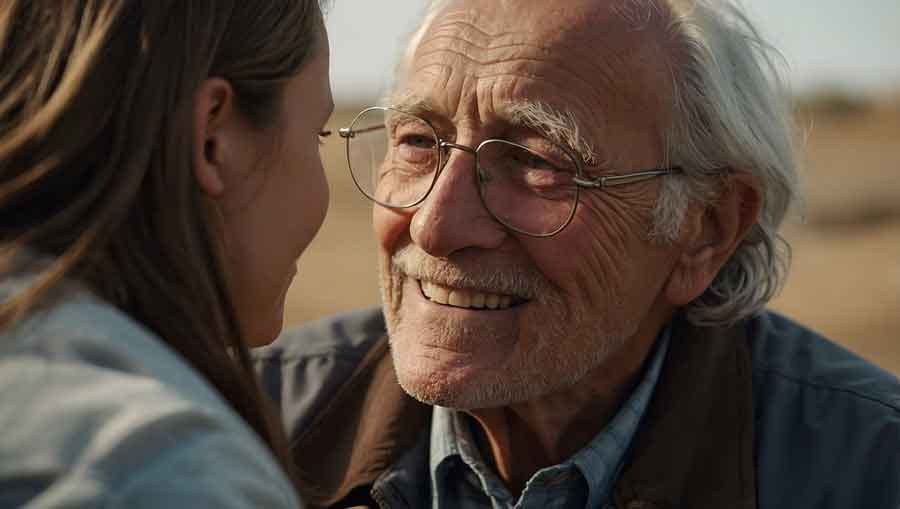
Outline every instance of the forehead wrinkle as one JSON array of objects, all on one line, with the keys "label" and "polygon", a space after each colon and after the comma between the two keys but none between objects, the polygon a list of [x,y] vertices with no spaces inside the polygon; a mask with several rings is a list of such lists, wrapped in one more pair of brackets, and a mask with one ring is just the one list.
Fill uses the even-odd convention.
[{"label": "forehead wrinkle", "polygon": [[643,89],[649,86],[647,70],[646,65],[662,65],[649,60],[648,52],[654,45],[654,40],[643,33],[633,30],[622,33],[614,29],[603,32],[601,27],[589,27],[573,28],[569,31],[559,35],[553,46],[554,51],[561,55],[568,55],[570,60],[578,65],[576,74],[585,81],[592,95],[601,99],[601,104],[614,105],[620,108],[633,110],[640,107]]},{"label": "forehead wrinkle", "polygon": [[[485,23],[482,18],[469,11],[454,11],[448,14],[443,14],[430,22],[427,29],[416,41],[410,56],[417,58],[429,56],[429,52],[423,51],[425,47],[439,45],[433,52],[456,46],[453,50],[460,51],[465,48],[474,48],[484,51],[495,51],[513,48],[529,48],[537,60],[546,61],[557,60],[561,66],[590,60],[591,53],[582,51],[585,45],[580,42],[568,43],[566,35],[575,32],[582,33],[576,28],[579,23],[574,26],[566,25],[565,29],[558,33],[539,34],[526,30],[499,30],[491,31],[479,25]],[[572,68],[568,71],[577,74]],[[573,54],[578,58],[570,58]],[[490,62],[479,62],[485,64]]]},{"label": "forehead wrinkle", "polygon": [[[486,69],[479,65],[471,71],[441,62],[422,64],[413,75],[420,76],[426,73],[439,77],[432,83],[427,83],[430,90],[441,91],[448,90],[452,77],[456,75],[456,80],[468,82],[475,81],[507,80],[520,77],[529,82],[516,84],[517,91],[524,84],[538,83],[542,86],[552,88],[553,92],[545,92],[540,95],[562,99],[566,97],[568,116],[574,116],[572,109],[590,113],[582,120],[590,123],[570,122],[578,127],[578,133],[590,133],[595,137],[600,136],[608,120],[604,114],[605,108],[589,107],[584,98],[572,93],[573,88],[581,89],[594,104],[602,104],[609,99],[609,94],[597,89],[577,74],[553,73],[554,67],[542,69],[520,69],[516,71],[498,69],[494,66]],[[426,113],[439,113],[438,109],[430,105],[432,102],[418,95],[414,101],[399,100],[395,93],[392,105],[409,103],[410,107],[415,106]],[[586,163],[597,161],[596,154],[591,145],[586,143],[577,144],[564,142],[560,144],[566,145],[583,156]],[[406,87],[413,86],[416,80],[407,80]],[[560,79],[561,74],[574,79]],[[400,96],[411,95],[408,91]],[[528,93],[522,93],[527,98]],[[548,63],[542,60],[541,64]],[[573,136],[567,139],[577,138]]]},{"label": "forehead wrinkle", "polygon": [[[415,68],[412,74],[423,74],[429,72],[442,78],[443,84],[431,83],[432,88],[443,88],[450,83],[453,75],[463,75],[467,78],[486,79],[501,75],[518,76],[530,79],[566,82],[560,88],[570,97],[574,88],[579,89],[591,102],[602,106],[589,108],[598,113],[618,108],[624,112],[642,109],[642,98],[637,91],[628,92],[632,87],[628,76],[642,73],[626,72],[635,52],[628,46],[617,51],[603,39],[590,48],[575,36],[558,36],[544,45],[494,40],[492,46],[486,48],[466,38],[466,33],[486,33],[469,23],[455,22],[453,31],[444,27],[439,30],[440,36],[431,35],[421,42],[412,63]],[[527,47],[527,55],[516,54],[511,57],[503,54]],[[512,32],[503,32],[512,36],[518,35]],[[533,33],[526,36],[534,39]]]},{"label": "forehead wrinkle", "polygon": [[477,26],[473,21],[471,16],[463,15],[450,15],[443,18],[437,23],[433,23],[429,28],[428,32],[433,32],[439,37],[443,31],[452,34],[461,31],[471,35],[473,39],[481,39],[481,44],[486,45],[494,41],[508,37],[519,35],[519,32],[513,31],[508,31],[490,32]]},{"label": "forehead wrinkle", "polygon": [[[494,116],[513,126],[528,128],[534,130],[557,144],[568,148],[580,156],[583,163],[589,166],[600,166],[606,157],[598,154],[593,145],[582,133],[588,132],[570,109],[565,111],[540,100],[525,99],[501,100],[497,101],[489,89],[479,96],[479,102],[485,103],[481,110],[491,111]],[[408,113],[429,118],[441,115],[430,100],[411,90],[394,91],[387,102],[390,106]],[[504,74],[497,77],[508,78],[510,74]],[[490,119],[486,118],[482,120],[489,123]]]},{"label": "forehead wrinkle", "polygon": [[[462,64],[476,67],[476,77],[484,77],[501,71],[482,68],[498,65],[513,67],[536,67],[547,66],[559,74],[555,79],[574,80],[582,83],[589,89],[602,89],[600,96],[619,91],[619,81],[613,78],[614,72],[609,72],[601,65],[600,84],[584,76],[585,64],[589,65],[596,55],[584,51],[584,44],[570,43],[563,37],[551,38],[541,44],[534,42],[535,34],[527,32],[504,32],[492,34],[480,29],[471,22],[455,21],[432,28],[418,43],[413,59],[413,73],[426,69],[437,61],[446,62],[439,57],[448,55]],[[547,72],[542,74],[534,73],[534,77],[550,77],[555,73]],[[473,54],[478,54],[481,58],[476,58]],[[618,58],[621,63],[625,58]],[[518,53],[513,50],[524,50]]]},{"label": "forehead wrinkle", "polygon": [[[476,78],[488,78],[499,75],[514,74],[564,81],[577,80],[589,86],[589,81],[578,73],[576,66],[571,65],[569,59],[557,58],[548,58],[549,54],[537,46],[515,43],[491,47],[483,47],[468,43],[458,38],[449,37],[445,39],[452,39],[457,42],[464,42],[455,46],[465,45],[467,49],[476,49],[476,52],[468,52],[463,49],[444,45],[419,51],[414,59],[413,74],[437,66],[458,70],[457,67],[466,68],[464,74]],[[522,48],[530,48],[536,50],[531,54],[513,51]],[[453,61],[456,65],[448,64],[447,60]],[[472,53],[481,53],[477,58]]]},{"label": "forehead wrinkle", "polygon": [[[643,99],[632,84],[635,78],[641,78],[644,86],[648,86],[658,78],[658,73],[646,73],[640,63],[666,67],[666,55],[661,63],[648,56],[647,47],[662,45],[666,31],[665,10],[660,0],[611,0],[603,2],[588,0],[557,5],[541,0],[535,1],[537,9],[523,9],[521,1],[514,2],[502,2],[488,7],[500,7],[485,17],[481,11],[485,4],[469,1],[455,2],[457,8],[447,5],[429,20],[427,31],[456,33],[469,35],[473,42],[478,39],[496,43],[501,38],[519,36],[525,37],[521,44],[529,44],[549,58],[553,56],[565,56],[564,63],[573,62],[586,69],[593,69],[597,75],[587,81],[588,85],[601,89],[596,95],[614,95],[632,109],[640,108]],[[516,24],[510,19],[522,17],[525,24],[538,18],[540,30],[513,32],[507,28]],[[578,72],[568,69],[578,79],[583,79]],[[490,24],[498,18],[502,22]],[[492,26],[493,30],[481,27]]]}]

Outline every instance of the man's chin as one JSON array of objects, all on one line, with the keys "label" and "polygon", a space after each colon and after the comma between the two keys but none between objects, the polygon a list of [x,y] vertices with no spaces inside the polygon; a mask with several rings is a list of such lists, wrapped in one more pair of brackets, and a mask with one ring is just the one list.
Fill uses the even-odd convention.
[{"label": "man's chin", "polygon": [[405,373],[398,369],[398,380],[401,386],[408,395],[423,403],[434,406],[438,406],[460,410],[469,410],[475,408],[482,408],[486,406],[503,406],[504,402],[485,401],[484,394],[472,384],[465,380],[458,380],[448,379],[438,374],[421,376]]},{"label": "man's chin", "polygon": [[399,355],[397,349],[391,348],[398,382],[407,394],[425,404],[461,410],[468,410],[501,407],[529,399],[540,389],[527,381],[503,376],[503,370],[491,363],[439,362],[434,358],[410,358],[408,350]]},{"label": "man's chin", "polygon": [[428,405],[459,409],[464,409],[465,405],[459,396],[463,389],[449,387],[449,384],[435,384],[430,381],[424,381],[416,377],[408,377],[397,375],[401,386],[408,395],[420,402]]},{"label": "man's chin", "polygon": [[426,404],[457,409],[468,409],[479,403],[486,396],[479,388],[481,379],[491,375],[481,369],[462,363],[442,362],[437,358],[426,356],[414,356],[402,348],[391,348],[397,378],[404,391],[416,400]]}]

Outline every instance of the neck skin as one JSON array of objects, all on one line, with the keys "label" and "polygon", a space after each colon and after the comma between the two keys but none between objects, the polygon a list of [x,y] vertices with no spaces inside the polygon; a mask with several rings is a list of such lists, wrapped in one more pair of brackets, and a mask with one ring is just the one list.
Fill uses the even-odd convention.
[{"label": "neck skin", "polygon": [[566,389],[513,405],[468,411],[482,431],[485,440],[479,440],[479,447],[485,456],[489,451],[496,466],[497,473],[516,498],[520,495],[529,479],[539,470],[566,461],[595,438],[613,417],[639,380],[644,362],[652,349],[659,333],[674,314],[670,311],[658,319],[645,321],[636,334],[618,351],[609,357],[607,361],[590,372],[578,383]]}]

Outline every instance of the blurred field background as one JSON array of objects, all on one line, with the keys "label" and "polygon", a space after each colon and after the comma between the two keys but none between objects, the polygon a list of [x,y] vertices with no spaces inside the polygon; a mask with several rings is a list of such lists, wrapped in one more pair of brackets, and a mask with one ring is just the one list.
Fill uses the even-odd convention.
[{"label": "blurred field background", "polygon": [[[799,99],[797,108],[798,142],[804,166],[805,209],[795,211],[784,231],[793,248],[793,265],[786,289],[770,306],[802,322],[891,371],[900,374],[900,94],[871,99],[836,93],[819,93]],[[375,245],[370,226],[371,205],[356,190],[346,168],[342,139],[330,139],[322,150],[331,186],[331,208],[321,232],[300,262],[300,272],[288,295],[287,326],[348,309],[378,304]],[[358,108],[347,105],[338,109],[328,125],[333,131],[346,124]]]}]

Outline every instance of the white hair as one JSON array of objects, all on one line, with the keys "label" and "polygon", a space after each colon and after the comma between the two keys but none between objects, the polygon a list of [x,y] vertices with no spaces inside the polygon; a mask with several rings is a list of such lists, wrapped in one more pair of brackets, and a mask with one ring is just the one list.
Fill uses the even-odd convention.
[{"label": "white hair", "polygon": [[703,295],[688,305],[685,311],[690,321],[699,325],[716,325],[733,323],[760,311],[779,290],[786,276],[790,260],[790,249],[778,231],[789,209],[799,196],[799,186],[787,87],[780,75],[781,56],[765,42],[746,15],[734,4],[725,0],[662,0],[667,8],[660,11],[668,19],[666,36],[673,49],[671,61],[672,86],[671,123],[665,135],[668,162],[685,170],[685,177],[665,179],[657,212],[656,231],[670,240],[677,235],[688,204],[691,200],[707,205],[715,201],[721,181],[708,175],[721,167],[755,176],[762,194],[762,206],[759,219]]},{"label": "white hair", "polygon": [[[661,39],[669,50],[671,124],[664,128],[666,166],[680,166],[684,173],[663,178],[650,238],[666,243],[678,238],[689,204],[714,205],[724,180],[713,176],[723,169],[750,174],[757,180],[763,197],[760,218],[704,293],[683,309],[690,322],[699,325],[728,325],[759,312],[782,287],[790,262],[790,248],[778,231],[789,209],[799,198],[798,166],[792,141],[793,127],[788,88],[781,76],[782,57],[763,38],[741,9],[730,0],[624,0],[616,12],[636,29],[662,29]],[[432,0],[423,23],[413,36],[398,69],[397,80],[402,84],[416,48],[436,16],[453,0]],[[576,131],[564,135],[580,152],[590,145],[578,138]]]}]

